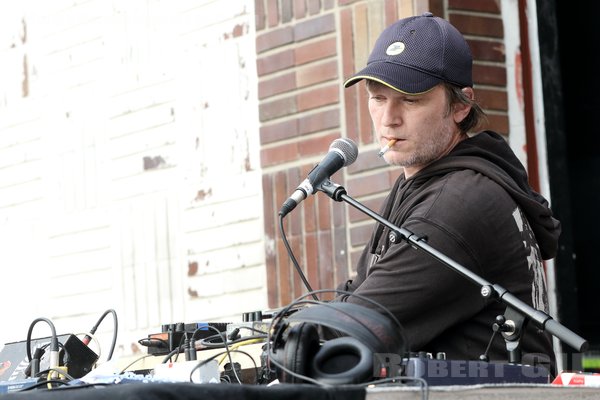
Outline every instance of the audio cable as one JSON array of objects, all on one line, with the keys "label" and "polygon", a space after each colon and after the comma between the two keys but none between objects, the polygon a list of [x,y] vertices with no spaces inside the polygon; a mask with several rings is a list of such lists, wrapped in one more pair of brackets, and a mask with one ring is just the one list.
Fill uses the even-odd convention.
[{"label": "audio cable", "polygon": [[39,372],[39,364],[41,357],[44,353],[43,351],[37,351],[33,354],[40,357],[36,358],[32,357],[31,346],[31,336],[35,325],[39,322],[44,322],[48,324],[51,330],[51,338],[49,346],[49,369],[51,369],[59,367],[59,345],[55,327],[52,321],[47,318],[41,317],[35,319],[30,325],[27,335],[26,344],[27,357],[31,367],[29,372],[31,376],[36,376]]}]

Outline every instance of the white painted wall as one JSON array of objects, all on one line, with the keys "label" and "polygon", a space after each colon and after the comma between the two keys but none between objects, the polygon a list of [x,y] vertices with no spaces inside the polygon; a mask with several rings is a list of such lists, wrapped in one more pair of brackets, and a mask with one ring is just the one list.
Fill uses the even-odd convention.
[{"label": "white painted wall", "polygon": [[[137,340],[159,331],[161,323],[213,321],[239,321],[243,312],[265,309],[266,296],[255,60],[254,0],[189,0],[172,2],[164,0],[31,0],[0,3],[0,266],[0,294],[4,302],[0,343],[24,340],[31,321],[40,316],[52,319],[59,333],[87,332],[106,309],[116,309],[119,319],[119,347],[116,354],[129,354]],[[111,316],[107,316],[97,333],[104,355],[108,351],[113,329]],[[49,328],[40,322],[34,330],[34,336],[48,336]]]}]

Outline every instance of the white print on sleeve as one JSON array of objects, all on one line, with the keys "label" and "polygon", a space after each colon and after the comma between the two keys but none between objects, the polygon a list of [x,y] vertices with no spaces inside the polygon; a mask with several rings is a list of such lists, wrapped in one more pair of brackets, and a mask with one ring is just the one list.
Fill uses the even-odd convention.
[{"label": "white print on sleeve", "polygon": [[544,312],[548,312],[548,304],[546,290],[545,272],[543,267],[541,255],[538,245],[533,232],[527,220],[518,206],[513,212],[513,216],[521,234],[522,240],[527,253],[527,262],[529,270],[533,274],[532,291],[532,303],[533,307]]}]

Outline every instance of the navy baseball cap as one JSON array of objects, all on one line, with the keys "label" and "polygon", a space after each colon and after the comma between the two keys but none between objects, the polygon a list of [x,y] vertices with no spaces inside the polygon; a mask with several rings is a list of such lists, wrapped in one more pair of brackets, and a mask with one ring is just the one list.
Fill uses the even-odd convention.
[{"label": "navy baseball cap", "polygon": [[440,82],[445,81],[463,87],[472,87],[472,56],[469,46],[460,32],[446,20],[427,12],[419,16],[413,16],[399,20],[385,29],[378,38],[368,59],[367,66],[344,83],[344,87],[349,87],[363,79],[368,79],[380,82],[400,92],[411,94],[423,93],[431,89]]}]

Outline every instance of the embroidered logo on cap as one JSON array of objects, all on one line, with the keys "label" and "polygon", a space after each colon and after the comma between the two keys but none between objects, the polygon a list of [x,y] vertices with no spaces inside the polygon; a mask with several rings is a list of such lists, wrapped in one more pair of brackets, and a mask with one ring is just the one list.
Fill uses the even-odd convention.
[{"label": "embroidered logo on cap", "polygon": [[397,55],[403,52],[405,48],[405,44],[402,42],[394,42],[388,46],[386,50],[386,54],[392,56]]}]

